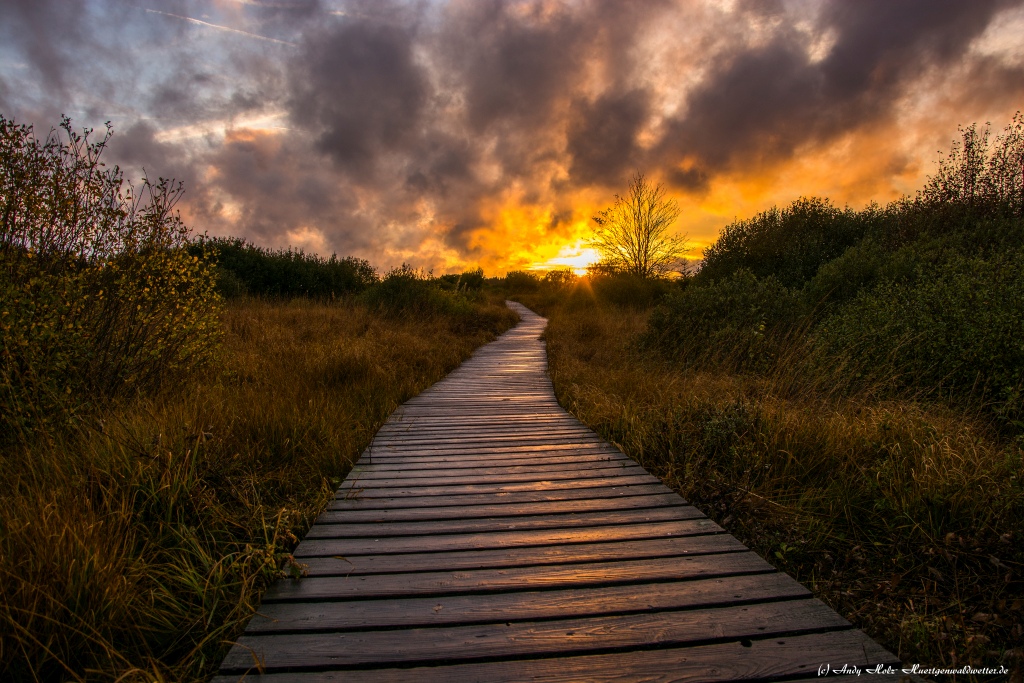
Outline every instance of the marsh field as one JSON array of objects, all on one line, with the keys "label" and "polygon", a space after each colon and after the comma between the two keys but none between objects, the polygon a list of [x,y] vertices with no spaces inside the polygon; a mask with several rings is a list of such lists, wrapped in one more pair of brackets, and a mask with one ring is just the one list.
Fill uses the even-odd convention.
[{"label": "marsh field", "polygon": [[6,448],[0,464],[5,489],[0,501],[0,616],[3,639],[0,672],[5,680],[203,680],[214,672],[228,646],[255,612],[261,592],[275,577],[300,573],[289,554],[393,408],[453,370],[472,350],[515,322],[501,303],[480,302],[467,316],[436,314],[396,317],[354,302],[273,301],[244,298],[229,302],[220,313],[221,339],[213,364],[189,381],[144,398],[123,399],[69,429]]},{"label": "marsh field", "polygon": [[555,391],[563,406],[909,664],[1007,666],[1019,681],[1024,637],[1024,343],[1024,181],[1017,165],[1024,148],[1024,121],[1019,118],[991,144],[972,129],[918,196],[857,211],[809,197],[730,224],[704,253],[700,268],[665,279],[594,267],[585,275],[514,271],[492,279],[479,270],[437,277],[404,265],[380,276],[367,261],[264,249],[238,239],[195,238],[173,210],[179,186],[147,183],[131,200],[116,169],[97,170],[100,144],[65,128],[65,138],[34,139],[28,130],[2,120],[7,181],[2,239],[0,386],[0,678],[11,680],[199,681],[209,678],[275,578],[303,574],[290,554],[381,424],[398,405],[450,372],[474,350],[516,323],[504,300],[518,300],[551,320],[545,335]]}]

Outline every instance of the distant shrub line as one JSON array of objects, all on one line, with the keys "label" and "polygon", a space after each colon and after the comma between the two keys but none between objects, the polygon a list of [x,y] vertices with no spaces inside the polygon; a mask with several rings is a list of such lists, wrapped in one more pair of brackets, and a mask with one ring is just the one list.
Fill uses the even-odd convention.
[{"label": "distant shrub line", "polygon": [[354,257],[339,257],[335,254],[327,258],[297,250],[274,250],[260,247],[238,238],[224,237],[202,237],[193,241],[189,248],[190,253],[211,259],[216,265],[218,291],[227,298],[244,295],[286,297],[304,296],[309,298],[326,299],[359,293],[378,281],[375,270],[367,261]]}]

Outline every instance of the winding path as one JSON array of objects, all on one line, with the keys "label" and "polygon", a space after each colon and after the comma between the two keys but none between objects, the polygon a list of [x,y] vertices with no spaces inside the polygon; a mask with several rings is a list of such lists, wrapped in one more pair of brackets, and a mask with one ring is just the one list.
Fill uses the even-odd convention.
[{"label": "winding path", "polygon": [[789,578],[771,566],[560,407],[546,373],[546,350],[540,336],[547,321],[514,302],[522,322],[496,341],[481,348],[452,374],[395,411],[294,554],[310,568],[308,578],[280,581],[265,595],[262,607],[224,661],[216,683],[246,679],[269,683],[395,681],[640,681],[816,678],[819,666],[898,664],[898,660]]}]

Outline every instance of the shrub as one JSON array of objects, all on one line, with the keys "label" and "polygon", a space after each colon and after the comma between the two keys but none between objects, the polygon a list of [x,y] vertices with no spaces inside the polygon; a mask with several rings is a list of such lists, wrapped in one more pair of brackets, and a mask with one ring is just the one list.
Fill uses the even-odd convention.
[{"label": "shrub", "polygon": [[837,357],[851,362],[856,369],[855,381],[859,383],[884,380],[894,383],[896,388],[994,402],[997,414],[1018,421],[1023,409],[1021,391],[1024,386],[1024,343],[1019,336],[1024,327],[1024,251],[1016,251],[992,258],[962,257],[923,272],[912,282],[887,280],[874,289],[863,292],[820,327],[817,343],[831,363]]},{"label": "shrub", "polygon": [[872,209],[859,214],[849,209],[840,210],[832,206],[827,199],[801,198],[784,209],[772,208],[748,220],[738,221],[726,227],[716,242],[704,250],[704,261],[697,275],[698,282],[706,282],[726,278],[741,268],[746,269],[758,277],[774,277],[786,287],[798,287],[813,276],[823,264],[837,257],[862,238],[872,216]]},{"label": "shrub", "polygon": [[595,275],[590,278],[590,283],[597,300],[618,306],[642,310],[652,307],[674,288],[671,281],[660,278],[647,278],[625,273],[603,275]]},{"label": "shrub", "polygon": [[976,125],[960,129],[960,140],[953,143],[947,158],[940,163],[936,173],[921,192],[919,197],[927,204],[948,204],[986,207],[990,210],[1008,209],[1019,213],[1024,207],[1024,118],[1018,110],[1011,122],[997,138],[994,145],[990,145],[990,135],[987,127],[979,131]]},{"label": "shrub", "polygon": [[212,268],[199,256],[187,253],[188,230],[173,209],[183,187],[161,178],[155,185],[146,180],[138,190],[125,181],[118,167],[106,168],[100,158],[113,131],[108,127],[102,141],[90,141],[90,129],[78,135],[65,117],[60,128],[39,139],[31,128],[0,117],[0,286],[0,438],[19,437],[44,424],[65,421],[83,406],[128,393],[153,391],[176,376],[189,372],[210,358],[217,336],[218,301]]},{"label": "shrub", "polygon": [[545,273],[542,281],[546,286],[557,287],[567,287],[575,284],[579,278],[571,268],[565,267],[551,270]]},{"label": "shrub", "polygon": [[504,278],[504,288],[507,294],[512,295],[522,293],[536,292],[540,287],[541,280],[536,274],[525,271],[509,271]]},{"label": "shrub", "polygon": [[442,289],[436,280],[406,264],[389,271],[381,281],[363,293],[362,300],[373,310],[392,316],[414,314],[412,315],[431,316],[441,314],[453,316],[471,316],[474,310],[471,299],[463,292]]},{"label": "shrub", "polygon": [[478,268],[471,271],[467,271],[460,274],[449,274],[438,277],[434,282],[434,284],[444,290],[465,291],[478,291],[483,288],[485,280],[482,268]]},{"label": "shrub", "polygon": [[643,345],[656,348],[666,355],[685,365],[700,363],[724,364],[739,370],[769,369],[782,349],[782,343],[803,319],[804,311],[798,298],[774,277],[758,278],[749,271],[742,269],[720,281],[704,285],[690,285],[668,295],[660,306],[651,313],[648,329],[643,338]]},{"label": "shrub", "polygon": [[477,291],[482,289],[484,282],[484,273],[482,268],[478,268],[474,270],[463,272],[459,278],[458,287],[464,289]]},{"label": "shrub", "polygon": [[259,247],[237,238],[211,238],[203,237],[192,244],[189,251],[196,255],[206,253],[216,260],[218,271],[218,289],[224,296],[231,297],[245,294],[290,297],[301,296],[324,299],[360,293],[377,281],[376,271],[367,261],[353,257],[339,258],[335,253],[329,258],[294,250],[272,250]]}]

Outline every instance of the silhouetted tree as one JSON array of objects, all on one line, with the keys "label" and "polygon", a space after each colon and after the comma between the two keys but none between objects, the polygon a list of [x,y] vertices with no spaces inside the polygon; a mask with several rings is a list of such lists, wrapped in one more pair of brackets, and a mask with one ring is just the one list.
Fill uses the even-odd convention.
[{"label": "silhouetted tree", "polygon": [[635,173],[625,196],[617,196],[613,206],[600,212],[592,218],[597,226],[590,244],[598,250],[602,257],[600,265],[603,269],[626,273],[645,278],[662,277],[681,268],[686,250],[686,236],[669,232],[680,213],[677,202],[666,197],[665,188],[659,183],[652,186],[641,173]]}]

